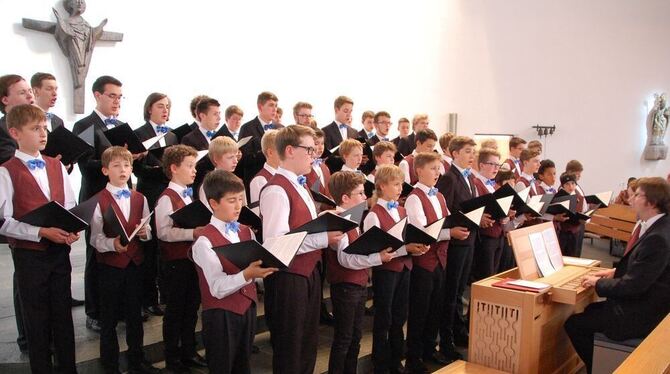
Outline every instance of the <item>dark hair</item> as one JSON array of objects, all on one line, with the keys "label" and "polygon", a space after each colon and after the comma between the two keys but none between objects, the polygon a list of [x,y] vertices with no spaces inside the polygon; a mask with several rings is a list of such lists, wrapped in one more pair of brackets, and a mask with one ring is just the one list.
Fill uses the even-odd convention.
[{"label": "dark hair", "polygon": [[338,205],[342,203],[342,196],[349,194],[357,187],[365,183],[365,179],[364,174],[347,171],[340,171],[335,173],[330,177],[329,184],[329,190],[333,198]]},{"label": "dark hair", "polygon": [[29,104],[22,104],[13,107],[7,115],[6,120],[7,129],[12,128],[20,129],[24,126],[38,122],[42,122],[46,121],[46,116],[43,110],[36,106]]},{"label": "dark hair", "polygon": [[196,107],[196,119],[198,114],[202,113],[206,113],[208,111],[209,107],[213,106],[220,107],[220,103],[215,99],[207,97],[199,101]]},{"label": "dark hair", "polygon": [[198,95],[191,100],[190,105],[190,110],[192,117],[196,118],[196,111],[198,103],[204,99],[210,98],[206,95]]},{"label": "dark hair", "polygon": [[391,117],[389,113],[385,111],[380,111],[375,114],[373,118],[374,118],[374,122],[375,124],[378,123],[380,117],[386,117],[390,119]]},{"label": "dark hair", "polygon": [[661,213],[670,214],[670,185],[667,181],[660,177],[644,177],[637,180],[637,190],[641,190],[644,192],[646,200],[657,209]]},{"label": "dark hair", "polygon": [[573,182],[576,183],[577,181],[576,175],[573,173],[567,172],[565,172],[560,175],[560,180],[561,186],[569,182]]},{"label": "dark hair", "polygon": [[189,156],[197,157],[197,153],[196,149],[190,146],[181,144],[177,144],[169,147],[165,149],[162,159],[162,164],[163,170],[166,176],[170,179],[172,178],[171,165],[180,166],[184,159]]},{"label": "dark hair", "polygon": [[150,117],[150,112],[152,105],[161,100],[165,98],[168,98],[168,105],[171,105],[171,101],[166,94],[155,92],[149,95],[146,100],[144,106],[144,117],[145,121],[149,121]]},{"label": "dark hair", "polygon": [[566,172],[580,172],[584,170],[583,165],[577,160],[570,160],[566,165]]},{"label": "dark hair", "polygon": [[39,72],[34,74],[31,78],[30,83],[32,88],[41,88],[43,80],[56,80],[55,76],[49,73],[48,73]]},{"label": "dark hair", "polygon": [[206,175],[203,183],[203,187],[207,200],[213,200],[218,201],[229,193],[237,193],[245,191],[244,185],[241,179],[230,172],[218,169],[210,172]]},{"label": "dark hair", "polygon": [[515,179],[515,176],[513,172],[508,170],[500,170],[497,174],[495,178],[495,180],[498,185],[502,185],[505,181],[512,179]]},{"label": "dark hair", "polygon": [[95,80],[92,86],[92,92],[97,92],[101,94],[103,94],[105,89],[105,85],[110,84],[120,87],[122,87],[122,82],[117,79],[111,76],[101,76]]},{"label": "dark hair", "polygon": [[515,148],[520,145],[523,144],[527,144],[526,140],[523,139],[519,137],[513,136],[509,141],[509,149]]},{"label": "dark hair", "polygon": [[270,92],[266,91],[264,91],[259,94],[257,98],[257,105],[263,105],[268,101],[272,100],[273,101],[278,102],[278,99],[276,95]]},{"label": "dark hair", "polygon": [[5,75],[0,77],[0,110],[4,115],[6,112],[6,106],[1,99],[9,95],[9,88],[13,85],[23,80],[24,80],[21,76],[13,74],[8,74],[10,75]]},{"label": "dark hair", "polygon": [[554,168],[555,170],[555,164],[552,160],[548,159],[546,159],[541,161],[540,166],[538,170],[538,174],[545,174],[543,173],[547,170],[546,169]]},{"label": "dark hair", "polygon": [[236,105],[232,105],[228,107],[227,107],[225,111],[225,120],[227,120],[235,114],[238,114],[241,118],[244,114],[241,108]]},{"label": "dark hair", "polygon": [[538,151],[530,149],[524,149],[521,153],[519,157],[519,160],[523,163],[524,161],[528,161],[540,155]]},{"label": "dark hair", "polygon": [[434,131],[430,129],[426,128],[416,133],[415,138],[415,142],[418,143],[423,143],[430,139],[434,140],[435,142],[439,141]]}]

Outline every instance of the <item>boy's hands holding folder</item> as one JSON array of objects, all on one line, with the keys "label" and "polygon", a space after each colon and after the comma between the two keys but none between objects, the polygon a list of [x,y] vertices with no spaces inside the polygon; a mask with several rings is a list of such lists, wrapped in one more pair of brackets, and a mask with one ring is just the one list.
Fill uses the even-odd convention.
[{"label": "boy's hands holding folder", "polygon": [[117,251],[115,252],[122,253],[127,252],[128,249],[127,246],[122,245],[120,240],[120,236],[115,237],[113,243],[114,245],[114,249]]},{"label": "boy's hands holding folder", "polygon": [[[142,240],[146,240],[148,239],[147,230],[147,225],[145,225],[137,232],[137,236],[139,236]],[[136,227],[137,229],[137,226]]]},{"label": "boy's hands holding folder", "polygon": [[39,236],[48,240],[54,243],[63,244],[72,244],[67,242],[71,234],[66,231],[56,227],[41,227],[39,230]]},{"label": "boy's hands holding folder", "polygon": [[205,226],[200,226],[193,229],[193,239],[194,241],[201,236],[202,236]]},{"label": "boy's hands holding folder", "polygon": [[469,236],[470,233],[468,229],[463,227],[458,226],[450,229],[450,237],[458,240],[466,240]]},{"label": "boy's hands holding folder", "polygon": [[394,250],[390,247],[387,248],[379,252],[380,258],[383,264],[391,261],[395,256],[394,255],[391,251]]},{"label": "boy's hands holding folder", "polygon": [[410,243],[405,246],[407,253],[412,254],[410,255],[417,256],[422,255],[429,250],[429,246],[427,245],[414,243]]},{"label": "boy's hands holding folder", "polygon": [[265,268],[261,267],[262,263],[262,260],[258,260],[251,263],[248,267],[243,270],[243,275],[246,281],[252,280],[258,278],[264,278],[269,275],[277,271],[277,268]]},{"label": "boy's hands holding folder", "polygon": [[492,226],[495,222],[496,221],[492,219],[490,214],[486,213],[484,213],[481,218],[480,227],[484,228],[488,228]]},{"label": "boy's hands holding folder", "polygon": [[329,231],[327,232],[328,238],[328,245],[331,246],[336,246],[339,242],[344,236],[344,233],[340,231]]}]

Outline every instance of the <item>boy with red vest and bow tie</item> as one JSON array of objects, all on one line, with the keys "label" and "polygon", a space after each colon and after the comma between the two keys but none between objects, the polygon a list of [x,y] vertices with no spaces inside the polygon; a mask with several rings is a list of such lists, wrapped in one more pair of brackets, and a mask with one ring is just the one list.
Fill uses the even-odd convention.
[{"label": "boy with red vest and bow tie", "polygon": [[[450,229],[442,229],[438,238],[438,242],[430,246],[429,251],[420,256],[413,257],[413,267],[411,271],[408,326],[407,327],[407,369],[411,372],[428,372],[423,361],[428,360],[444,365],[450,362],[435,350],[435,341],[438,330],[443,298],[445,273],[448,246],[450,238],[465,239],[469,234],[468,229],[461,227],[455,227]],[[414,159],[414,166],[418,181],[405,202],[405,207],[409,222],[418,227],[423,227],[449,215],[444,196],[434,187],[441,174],[441,156],[434,152],[417,153]]]},{"label": "boy with red vest and bow tie", "polygon": [[[343,250],[360,236],[359,228],[347,232],[337,246],[326,249],[327,269],[327,277],[331,290],[331,296],[335,321],[335,329],[329,359],[328,373],[355,373],[360,349],[361,330],[367,297],[368,269],[385,263],[393,259],[394,255],[387,249],[367,256],[347,254]],[[329,188],[337,205],[337,211],[344,211],[366,201],[364,186],[365,178],[361,173],[342,171],[332,175]]]},{"label": "boy with red vest and bow tie", "polygon": [[[262,189],[272,177],[276,173],[276,169],[279,167],[280,161],[275,145],[275,139],[277,134],[277,130],[267,130],[264,134],[261,140],[261,146],[263,154],[266,159],[262,169],[254,176],[250,183],[250,204],[258,202],[260,197],[260,193]],[[257,214],[259,214],[259,207],[251,209]]]},{"label": "boy with red vest and bow tie", "polygon": [[392,142],[384,141],[379,141],[374,147],[373,152],[373,156],[375,164],[375,169],[370,172],[366,177],[366,179],[373,183],[375,182],[375,178],[376,170],[383,165],[394,165],[394,157],[397,151],[396,146]]},{"label": "boy with red vest and bow tie", "polygon": [[[396,251],[392,260],[377,267],[373,268],[373,303],[375,307],[373,326],[373,336],[372,359],[375,373],[402,372],[403,368],[401,362],[404,350],[403,326],[407,320],[409,295],[410,273],[412,266],[412,259],[406,254],[419,255],[428,251],[428,246],[414,243],[408,243]],[[394,165],[383,165],[376,171],[375,182],[377,200],[364,220],[365,232],[375,225],[386,232],[393,227],[396,223],[407,216],[404,208],[399,205],[398,200],[401,195],[404,175],[400,168]]]},{"label": "boy with red vest and bow tie", "polygon": [[[71,266],[69,257],[70,245],[79,238],[79,233],[69,233],[57,227],[39,227],[20,222],[16,219],[51,201],[56,201],[67,209],[77,205],[66,170],[59,160],[40,155],[40,151],[45,148],[47,140],[46,116],[40,108],[27,104],[16,106],[8,113],[6,122],[9,135],[18,145],[11,158],[0,166],[0,201],[5,202],[0,233],[7,237],[12,253],[19,296],[23,311],[29,354],[31,372],[57,372],[76,373],[73,324],[71,312]],[[57,342],[54,350],[58,367],[53,368],[50,344],[52,340]]]},{"label": "boy with red vest and bow tie", "polygon": [[206,361],[196,353],[195,329],[198,317],[197,313],[200,303],[200,296],[198,286],[198,277],[193,262],[189,259],[188,254],[194,240],[202,234],[203,227],[192,229],[181,228],[173,222],[170,215],[193,201],[193,189],[187,186],[193,183],[196,172],[195,168],[197,152],[194,148],[184,145],[174,145],[165,150],[162,160],[163,170],[170,181],[168,186],[158,198],[155,209],[156,233],[164,267],[163,279],[166,292],[166,307],[163,322],[163,335],[165,346],[165,357],[167,369],[177,373],[189,370],[185,366],[206,366]]},{"label": "boy with red vest and bow tie", "polygon": [[192,256],[195,263],[199,281],[202,306],[203,339],[209,371],[213,373],[250,373],[250,359],[252,343],[255,333],[257,295],[254,280],[258,278],[264,278],[278,269],[274,268],[261,268],[261,260],[251,263],[246,269],[239,269],[222,255],[214,252],[212,248],[251,240],[255,238],[249,227],[239,224],[237,220],[245,200],[245,192],[242,180],[230,172],[215,169],[206,176],[203,185],[206,196],[213,213],[210,223],[203,230],[202,235],[193,243]]},{"label": "boy with red vest and bow tie", "polygon": [[[413,165],[415,156],[419,153],[426,152],[433,152],[438,139],[435,133],[430,129],[424,129],[416,133],[415,137],[416,147],[410,155],[406,155],[404,159],[398,165],[404,174],[404,182],[414,185],[418,179]],[[443,174],[443,167],[441,167],[441,171]]]},{"label": "boy with red vest and bow tie", "polygon": [[[314,158],[312,165],[312,169],[309,174],[306,175],[307,183],[310,188],[318,179],[320,183],[319,192],[327,196],[331,196],[328,188],[331,175],[329,170],[322,158]],[[320,129],[314,129],[315,135],[315,155],[322,155],[324,151],[324,132]]]},{"label": "boy with red vest and bow tie", "polygon": [[523,139],[515,136],[510,139],[509,144],[509,158],[505,162],[509,167],[509,168],[514,174],[516,178],[519,178],[521,175],[523,165],[520,159],[521,152],[526,149],[527,142]]},{"label": "boy with red vest and bow tie", "polygon": [[[278,272],[265,280],[265,310],[273,348],[273,373],[312,373],[316,362],[318,329],[321,295],[321,280],[317,265],[321,260],[321,249],[334,245],[345,235],[341,232],[324,232],[307,235],[287,271]],[[263,223],[263,235],[267,239],[281,236],[317,217],[316,207],[309,191],[304,174],[310,173],[312,165],[312,159],[315,155],[314,132],[310,127],[295,125],[280,129],[274,141],[282,164],[261,192],[260,199],[260,210]]]},{"label": "boy with red vest and bow tie", "polygon": [[[561,220],[558,232],[559,245],[562,251],[563,255],[568,256],[579,257],[578,250],[578,238],[581,221]],[[561,189],[571,195],[576,195],[577,207],[578,207],[584,204],[584,197],[576,192],[577,180],[575,174],[565,172],[560,177]]]},{"label": "boy with red vest and bow tie", "polygon": [[141,310],[143,246],[141,241],[148,241],[151,237],[151,230],[148,224],[140,228],[136,236],[126,246],[122,245],[119,237],[111,231],[110,223],[103,220],[103,214],[111,207],[127,233],[133,232],[145,217],[149,216],[149,207],[146,199],[142,194],[127,189],[127,184],[132,172],[133,157],[131,153],[123,147],[113,146],[106,149],[101,156],[102,172],[109,180],[105,188],[98,193],[99,201],[92,218],[90,243],[96,250],[101,311],[100,354],[102,364],[107,372],[119,372],[119,348],[117,339],[116,326],[120,316],[124,316],[126,324],[126,339],[128,346],[128,363],[130,372],[159,372],[145,360],[143,352],[143,331]]}]

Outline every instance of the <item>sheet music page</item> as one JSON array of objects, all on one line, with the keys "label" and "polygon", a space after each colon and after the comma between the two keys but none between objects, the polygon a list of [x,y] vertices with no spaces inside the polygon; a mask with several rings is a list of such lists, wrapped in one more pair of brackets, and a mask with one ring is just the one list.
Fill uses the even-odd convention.
[{"label": "sheet music page", "polygon": [[297,232],[299,233],[288,234],[273,238],[268,239],[262,244],[266,249],[285,265],[289,266],[293,258],[302,244],[307,234],[306,232]]},{"label": "sheet music page", "polygon": [[403,218],[398,222],[390,229],[386,232],[389,234],[398,239],[402,241],[404,241],[403,236],[403,231],[407,222],[407,218]]},{"label": "sheet music page", "polygon": [[513,196],[508,196],[502,198],[496,199],[496,201],[500,207],[505,213],[505,214],[509,214],[509,212],[511,205],[513,201]]},{"label": "sheet music page", "polygon": [[592,259],[577,258],[575,257],[565,256],[564,258],[563,256],[563,261],[564,265],[585,266],[590,266],[594,265],[596,261]]},{"label": "sheet music page", "polygon": [[150,219],[154,212],[152,211],[147,217],[143,218],[139,224],[128,238],[129,241],[131,241],[135,236],[140,229],[145,226]]},{"label": "sheet music page", "polygon": [[531,187],[529,186],[524,189],[516,193],[525,203],[528,199]]},{"label": "sheet music page", "polygon": [[470,212],[464,214],[467,218],[477,225],[481,224],[480,223],[485,210],[485,207],[481,207],[479,208],[474,210]]},{"label": "sheet music page", "polygon": [[519,286],[524,287],[535,289],[544,289],[552,286],[549,284],[538,282],[523,280],[513,280],[513,281],[506,282],[511,285]]},{"label": "sheet music page", "polygon": [[441,231],[443,225],[446,218],[447,217],[442,217],[444,218],[440,219],[433,223],[425,227],[420,227],[423,231],[432,237],[437,240]]},{"label": "sheet music page", "polygon": [[[535,212],[539,214],[541,211],[544,205],[544,203],[539,201],[532,201],[528,203],[527,202],[528,207],[532,209]],[[538,195],[536,196],[540,196],[542,195]]]},{"label": "sheet music page", "polygon": [[553,228],[549,228],[542,231],[542,235],[544,240],[545,247],[549,256],[549,258],[555,270],[559,270],[563,268],[564,264],[563,258],[559,243],[555,232]]},{"label": "sheet music page", "polygon": [[143,147],[147,150],[167,135],[167,133],[162,133],[162,134],[155,136],[142,142]]},{"label": "sheet music page", "polygon": [[209,151],[207,150],[202,150],[197,152],[196,162],[200,161],[203,157],[207,155]]},{"label": "sheet music page", "polygon": [[238,148],[242,148],[244,146],[251,140],[252,136],[248,136],[239,140],[237,143]]},{"label": "sheet music page", "polygon": [[600,200],[607,206],[610,204],[612,198],[613,192],[611,191],[605,191],[607,192],[603,192],[595,194],[598,198]]},{"label": "sheet music page", "polygon": [[537,265],[542,277],[545,277],[554,273],[555,271],[549,258],[545,245],[542,233],[532,233],[528,235],[536,262]]}]

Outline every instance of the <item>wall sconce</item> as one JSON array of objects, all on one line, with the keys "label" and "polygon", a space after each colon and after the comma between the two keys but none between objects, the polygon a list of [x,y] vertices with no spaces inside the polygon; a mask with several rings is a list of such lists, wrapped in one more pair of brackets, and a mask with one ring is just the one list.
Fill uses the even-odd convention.
[{"label": "wall sconce", "polygon": [[536,126],[532,126],[532,128],[536,129],[538,137],[546,137],[549,135],[553,135],[556,129],[556,125],[551,126],[547,126],[535,125]]}]

